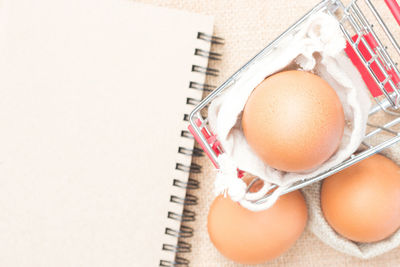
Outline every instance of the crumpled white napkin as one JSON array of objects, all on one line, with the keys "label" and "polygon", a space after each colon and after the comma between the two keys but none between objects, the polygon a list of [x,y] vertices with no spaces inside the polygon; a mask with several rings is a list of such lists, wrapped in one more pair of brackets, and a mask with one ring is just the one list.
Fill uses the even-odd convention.
[{"label": "crumpled white napkin", "polygon": [[[221,167],[215,182],[215,193],[227,192],[231,198],[239,202],[247,208],[254,211],[266,209],[274,203],[284,189],[298,181],[315,176],[329,169],[348,158],[359,146],[365,133],[366,124],[371,103],[368,95],[368,91],[359,73],[345,54],[343,50],[346,44],[345,39],[339,27],[337,20],[325,12],[319,12],[310,17],[300,28],[295,30],[293,34],[284,38],[278,46],[248,67],[248,68],[233,85],[211,103],[208,112],[208,117],[211,128],[217,136],[223,147],[225,153],[219,162]],[[268,76],[289,67],[292,63],[296,63],[299,69],[314,72],[328,82],[336,91],[343,105],[346,121],[343,138],[339,148],[333,156],[320,166],[310,171],[299,173],[287,173],[272,168],[265,164],[252,150],[245,139],[241,126],[241,115],[248,98],[255,87]],[[263,179],[265,189],[272,184],[280,185],[278,189],[274,191],[269,199],[261,205],[255,205],[246,195],[246,187],[235,182],[229,183],[232,179],[227,178],[227,175],[236,175],[236,168],[246,171]]]}]

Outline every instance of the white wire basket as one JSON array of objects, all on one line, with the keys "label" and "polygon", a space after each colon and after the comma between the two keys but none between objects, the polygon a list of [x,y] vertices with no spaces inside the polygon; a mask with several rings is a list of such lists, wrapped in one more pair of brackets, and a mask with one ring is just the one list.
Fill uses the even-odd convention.
[{"label": "white wire basket", "polygon": [[[239,80],[252,64],[272,51],[287,36],[298,29],[309,17],[318,12],[323,11],[329,14],[338,20],[342,32],[353,52],[351,59],[357,61],[360,66],[356,65],[363,77],[376,103],[369,113],[369,121],[373,120],[374,115],[384,112],[385,114],[390,115],[390,119],[379,125],[368,123],[368,128],[360,149],[344,161],[325,172],[312,178],[302,180],[281,191],[285,194],[304,187],[321,180],[354,164],[400,141],[400,134],[395,128],[400,122],[400,113],[395,112],[400,106],[400,73],[396,64],[393,59],[395,55],[400,56],[400,48],[395,38],[383,20],[380,14],[370,0],[363,0],[361,4],[356,0],[351,1],[347,6],[341,0],[324,0],[317,5],[277,38],[262,50],[196,106],[189,116],[190,125],[189,130],[217,169],[219,168],[218,156],[224,153],[223,148],[218,140],[217,136],[213,134],[209,127],[205,111],[210,103],[218,96]],[[396,7],[395,0],[385,0],[396,19],[400,24],[400,17],[396,16]],[[364,11],[368,11],[379,25],[379,37],[373,25],[367,18]],[[253,200],[254,204],[262,204],[268,199],[269,193],[257,199]],[[247,192],[256,184],[257,178],[248,185]],[[377,144],[373,144],[372,139],[378,135],[381,135]],[[238,169],[238,178],[242,177],[242,172]],[[271,189],[277,186],[272,185]]]}]

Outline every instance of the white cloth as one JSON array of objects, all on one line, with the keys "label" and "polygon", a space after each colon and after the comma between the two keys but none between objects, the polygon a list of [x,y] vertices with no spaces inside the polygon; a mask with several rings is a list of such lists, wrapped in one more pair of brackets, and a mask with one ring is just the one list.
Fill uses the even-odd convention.
[{"label": "white cloth", "polygon": [[[241,75],[233,85],[211,103],[208,112],[209,123],[222,145],[225,152],[223,159],[219,161],[222,170],[217,174],[215,185],[215,192],[227,192],[233,198],[247,208],[254,211],[265,209],[271,206],[284,189],[298,181],[315,176],[329,169],[348,158],[359,146],[365,133],[366,122],[371,103],[368,95],[368,91],[359,73],[345,54],[343,50],[346,44],[345,39],[339,27],[337,20],[327,13],[319,12],[311,17],[290,35],[281,40],[279,45],[253,63]],[[314,72],[325,80],[336,90],[344,109],[346,122],[343,139],[337,152],[322,165],[310,171],[299,173],[288,173],[277,170],[266,165],[252,150],[245,139],[241,126],[241,114],[249,96],[255,87],[268,76],[284,69],[301,69]],[[227,179],[225,175],[236,175],[234,171],[226,171],[230,168],[238,168],[257,176],[264,180],[265,188],[271,184],[280,185],[279,190],[275,190],[270,198],[261,205],[255,205],[245,193],[246,188],[233,182],[230,184],[225,181],[233,181],[233,179]],[[235,189],[229,190],[232,185]]]}]

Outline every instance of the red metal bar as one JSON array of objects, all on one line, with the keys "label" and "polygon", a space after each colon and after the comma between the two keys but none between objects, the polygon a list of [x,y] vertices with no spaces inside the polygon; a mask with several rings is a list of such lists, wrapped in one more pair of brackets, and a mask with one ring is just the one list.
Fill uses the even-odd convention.
[{"label": "red metal bar", "polygon": [[[362,77],[373,97],[377,97],[383,94],[381,90],[360,59],[349,43],[348,42],[345,51],[349,57],[360,73]],[[372,62],[370,66],[372,70],[375,74],[380,82],[382,82],[385,80],[385,76],[382,72],[378,66],[376,62]],[[373,57],[368,51],[365,45],[361,42],[358,43],[358,49],[361,53],[366,61],[368,61]],[[369,46],[374,50],[377,46],[377,42],[370,33],[364,35],[364,37]],[[393,69],[386,69],[386,70],[391,77],[392,81],[396,84],[400,81],[400,78],[398,77]],[[388,93],[393,92],[393,89],[389,83],[386,83],[384,87]],[[357,40],[358,36],[354,35],[352,38],[354,43]],[[376,60],[380,60],[378,57]]]},{"label": "red metal bar", "polygon": [[387,5],[397,22],[400,26],[400,7],[396,0],[385,0],[386,5]]}]

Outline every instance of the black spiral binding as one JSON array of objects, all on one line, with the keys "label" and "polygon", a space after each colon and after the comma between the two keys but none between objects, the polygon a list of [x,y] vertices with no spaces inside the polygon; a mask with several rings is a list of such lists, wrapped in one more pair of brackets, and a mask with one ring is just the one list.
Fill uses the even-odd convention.
[{"label": "black spiral binding", "polygon": [[[175,245],[167,244],[162,244],[162,250],[176,254],[177,253],[187,253],[191,252],[191,244],[182,240],[193,236],[194,231],[192,227],[181,224],[180,229],[165,228],[165,234],[182,239]],[[195,220],[195,212],[189,209],[192,206],[197,205],[199,199],[195,196],[187,192],[184,198],[173,195],[170,196],[170,202],[185,206],[181,215],[170,211],[167,215],[168,219],[175,220],[181,222],[191,222]],[[187,190],[195,190],[199,188],[199,182],[196,180],[190,177],[187,182],[175,178],[172,185],[186,191]],[[189,260],[180,256],[175,256],[175,261],[160,260],[159,267],[178,267],[189,266]],[[190,166],[177,162],[175,168],[176,170],[191,173],[201,173],[201,166],[193,162]],[[201,157],[205,155],[202,150],[198,148],[187,148],[179,146],[177,152],[190,157]],[[196,65],[192,65],[191,71],[204,74],[205,75],[218,76],[219,70],[212,68]],[[220,60],[222,56],[221,54],[200,49],[195,49],[194,54],[195,56],[206,57],[210,60]],[[216,87],[212,85],[199,83],[191,80],[189,84],[189,89],[194,90],[199,90],[205,92],[209,92],[215,89]],[[222,44],[225,42],[222,38],[198,32],[197,39],[215,44]],[[186,100],[186,105],[197,105],[201,100],[188,97]],[[194,139],[188,130],[181,130],[181,137]],[[189,115],[184,113],[183,121],[189,121]]]}]

